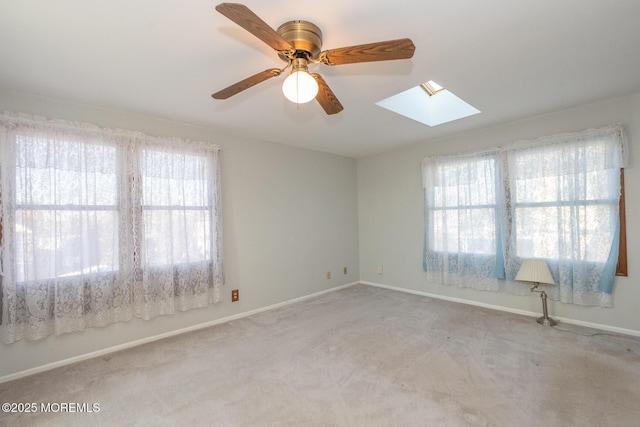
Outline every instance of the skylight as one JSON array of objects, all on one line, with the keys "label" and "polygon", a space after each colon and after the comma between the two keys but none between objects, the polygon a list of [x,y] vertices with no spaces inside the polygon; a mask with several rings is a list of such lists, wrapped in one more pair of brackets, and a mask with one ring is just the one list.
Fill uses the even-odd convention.
[{"label": "skylight", "polygon": [[437,83],[431,80],[427,82],[376,103],[377,105],[429,126],[434,126],[480,113],[479,110],[464,101]]}]

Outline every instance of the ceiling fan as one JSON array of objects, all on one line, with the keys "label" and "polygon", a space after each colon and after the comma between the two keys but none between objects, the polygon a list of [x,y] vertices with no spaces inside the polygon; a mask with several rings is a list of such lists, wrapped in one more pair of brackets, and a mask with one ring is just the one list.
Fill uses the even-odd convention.
[{"label": "ceiling fan", "polygon": [[290,69],[292,74],[283,83],[283,91],[286,97],[293,102],[302,103],[316,99],[327,114],[336,114],[343,110],[343,106],[324,80],[318,73],[308,73],[308,64],[341,65],[346,64],[411,58],[416,50],[413,42],[407,38],[353,46],[322,51],[322,32],[314,23],[300,20],[289,21],[279,26],[277,31],[273,29],[247,7],[236,3],[222,3],[216,6],[217,11],[261,40],[276,51],[279,57],[288,63],[283,69],[273,68],[260,72],[217,92],[211,96],[216,99],[226,99],[270,78],[275,77]]}]

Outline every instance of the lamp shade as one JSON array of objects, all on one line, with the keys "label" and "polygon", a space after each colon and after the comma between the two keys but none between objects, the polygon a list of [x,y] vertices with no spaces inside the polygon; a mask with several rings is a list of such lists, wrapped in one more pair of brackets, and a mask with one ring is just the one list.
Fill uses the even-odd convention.
[{"label": "lamp shade", "polygon": [[529,282],[543,284],[554,285],[555,283],[548,267],[544,260],[528,259],[523,262],[519,270],[515,279],[516,281]]},{"label": "lamp shade", "polygon": [[300,71],[295,71],[285,79],[282,88],[284,94],[286,98],[295,103],[306,103],[314,99],[318,92],[319,87],[315,79],[304,70],[298,70]]}]

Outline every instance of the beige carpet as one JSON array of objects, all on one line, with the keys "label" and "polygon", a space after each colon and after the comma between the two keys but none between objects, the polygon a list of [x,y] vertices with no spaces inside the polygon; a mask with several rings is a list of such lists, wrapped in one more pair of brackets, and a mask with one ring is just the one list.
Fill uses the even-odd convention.
[{"label": "beige carpet", "polygon": [[605,335],[593,330],[562,324],[555,328],[544,328],[530,318],[361,285],[357,285],[297,304],[36,375],[0,385],[0,402],[50,402],[99,403],[99,413],[0,414],[0,426],[124,426],[128,425],[173,426],[485,426],[640,426],[640,340],[634,337]]}]

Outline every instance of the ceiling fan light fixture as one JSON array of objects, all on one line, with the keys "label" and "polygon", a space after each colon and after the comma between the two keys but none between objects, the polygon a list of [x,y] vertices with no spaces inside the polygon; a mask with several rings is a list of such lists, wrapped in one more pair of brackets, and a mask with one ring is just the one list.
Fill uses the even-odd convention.
[{"label": "ceiling fan light fixture", "polygon": [[307,66],[309,62],[328,66],[390,60],[408,59],[413,56],[415,49],[413,42],[407,38],[350,46],[322,51],[323,38],[321,29],[309,21],[295,20],[286,22],[275,30],[243,4],[226,2],[217,5],[214,9],[259,39],[274,50],[282,60],[289,63],[282,69],[273,68],[257,73],[213,94],[213,99],[226,99],[269,79],[280,75],[286,70],[291,69],[291,74],[285,81],[282,87],[284,95],[291,101],[297,104],[308,102],[315,98],[327,115],[337,114],[344,109],[342,105],[321,75],[317,73],[309,74]]},{"label": "ceiling fan light fixture", "polygon": [[287,99],[294,103],[300,104],[309,102],[315,98],[318,92],[319,88],[317,81],[309,74],[306,64],[306,60],[296,58],[294,61],[292,72],[285,80],[283,83],[282,88],[283,93]]}]

